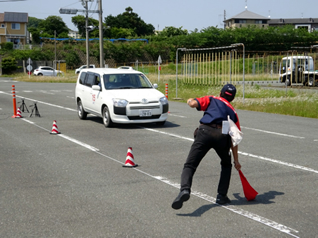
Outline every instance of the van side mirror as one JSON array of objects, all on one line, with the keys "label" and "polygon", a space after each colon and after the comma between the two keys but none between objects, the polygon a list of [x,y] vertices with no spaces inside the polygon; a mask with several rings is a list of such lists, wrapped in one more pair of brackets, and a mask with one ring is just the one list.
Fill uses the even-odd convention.
[{"label": "van side mirror", "polygon": [[157,84],[153,84],[153,86],[156,90],[158,87],[158,85]]},{"label": "van side mirror", "polygon": [[95,91],[100,91],[101,89],[102,88],[98,85],[92,85],[92,89]]}]

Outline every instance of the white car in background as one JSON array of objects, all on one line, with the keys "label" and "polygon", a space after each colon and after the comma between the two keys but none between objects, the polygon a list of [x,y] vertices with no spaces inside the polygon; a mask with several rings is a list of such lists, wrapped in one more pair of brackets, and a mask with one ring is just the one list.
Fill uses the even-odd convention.
[{"label": "white car in background", "polygon": [[[82,69],[86,69],[87,67],[87,65],[83,65],[79,68],[75,69],[75,74],[79,74]],[[92,64],[88,67],[91,68],[95,68],[95,66],[96,65]]]},{"label": "white car in background", "polygon": [[57,70],[54,69],[54,68],[47,66],[40,66],[34,70],[33,73],[36,76],[52,76],[63,75],[63,71]]},{"label": "white car in background", "polygon": [[77,106],[78,115],[80,119],[85,119],[89,113],[103,118],[104,127],[109,127],[116,123],[121,123],[125,124],[134,123],[156,123],[163,126],[168,117],[169,107],[168,101],[164,94],[157,90],[157,84],[152,85],[146,76],[139,71],[123,69],[103,68],[98,68],[94,69],[83,69],[78,77],[75,90],[75,98]]}]

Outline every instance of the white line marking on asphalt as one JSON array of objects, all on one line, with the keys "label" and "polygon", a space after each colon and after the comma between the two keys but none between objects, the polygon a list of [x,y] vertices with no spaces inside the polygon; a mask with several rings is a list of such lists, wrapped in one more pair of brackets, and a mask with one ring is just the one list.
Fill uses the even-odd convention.
[{"label": "white line marking on asphalt", "polygon": [[[311,172],[318,173],[318,171],[310,168],[294,164],[281,161],[273,159],[260,156],[251,154],[249,153],[238,151],[238,153],[243,155],[259,159],[268,161],[295,168]],[[194,141],[194,139],[181,136],[174,134],[169,133],[149,128],[141,127],[141,128],[154,132],[167,135],[181,139],[187,140],[190,141]]]},{"label": "white line marking on asphalt", "polygon": [[178,115],[169,113],[169,114],[167,115],[172,116],[183,118],[186,118],[186,116]]},{"label": "white line marking on asphalt", "polygon": [[318,171],[310,168],[294,164],[277,160],[269,158],[263,157],[264,156],[259,156],[239,151],[238,153],[243,155],[248,156],[259,159],[276,163],[287,166],[299,169],[311,172],[316,173],[318,174]]},{"label": "white line marking on asphalt", "polygon": [[75,139],[62,134],[58,134],[58,136],[63,137],[63,138],[75,143],[84,147],[90,150],[96,152],[100,150],[96,148],[87,144],[82,142]]},{"label": "white line marking on asphalt", "polygon": [[[56,134],[56,135],[61,137],[70,141],[86,148],[90,150],[96,152],[100,150],[96,148],[87,144],[70,137],[62,134]],[[46,131],[50,132],[50,130],[47,130],[47,129],[40,126],[29,120],[23,118],[21,119],[37,127]]]},{"label": "white line marking on asphalt", "polygon": [[34,91],[24,90],[22,91],[28,93],[30,93]]},{"label": "white line marking on asphalt", "polygon": [[[217,204],[216,204],[216,200],[215,198],[203,193],[195,191],[191,191],[191,195],[194,195],[202,199],[215,204],[222,207],[235,213],[241,215],[258,222],[273,228],[279,231],[287,234],[294,237],[299,237],[295,235],[290,232],[298,233],[298,231],[292,228],[283,225],[276,222],[252,213],[236,207],[236,206],[232,205],[228,205],[224,206]],[[135,169],[153,178],[160,180],[160,181],[177,188],[179,189],[180,188],[180,184],[174,183],[160,176],[153,176],[137,169]]]},{"label": "white line marking on asphalt", "polygon": [[[63,109],[76,112],[78,110],[74,109],[65,107],[49,103],[41,101],[40,101],[33,99],[29,98],[16,95],[17,98],[23,98],[27,100],[34,101],[36,101],[38,103],[42,103],[42,104],[54,107]],[[0,92],[1,93],[8,95],[12,95],[12,94],[1,91]]]},{"label": "white line marking on asphalt", "polygon": [[[299,238],[290,232],[298,233],[298,231],[276,222],[260,216],[256,214],[238,208],[232,205],[233,206],[221,206],[230,211],[260,223],[287,234],[294,237]],[[118,163],[123,164],[123,163],[113,158],[102,153],[97,149],[87,144],[65,135],[57,134],[59,136],[70,141],[90,150],[100,155],[113,161]],[[137,168],[132,168],[139,172],[150,177],[165,183],[169,185],[179,189],[180,185],[176,183],[171,182],[168,180],[160,176],[155,176],[145,172]],[[193,195],[210,202],[215,203],[216,199],[206,194],[200,192],[192,191],[192,195]],[[22,120],[44,130],[49,132],[49,130],[40,126],[29,120],[22,118]],[[183,138],[182,136],[178,138]]]},{"label": "white line marking on asphalt", "polygon": [[38,90],[41,92],[45,94],[56,95],[53,93],[51,93],[45,90]]},{"label": "white line marking on asphalt", "polygon": [[246,127],[245,127],[242,126],[240,127],[245,129],[257,131],[265,133],[278,135],[281,136],[296,138],[301,139],[305,139],[305,137],[301,137],[292,135],[279,133],[268,131],[258,129]]}]

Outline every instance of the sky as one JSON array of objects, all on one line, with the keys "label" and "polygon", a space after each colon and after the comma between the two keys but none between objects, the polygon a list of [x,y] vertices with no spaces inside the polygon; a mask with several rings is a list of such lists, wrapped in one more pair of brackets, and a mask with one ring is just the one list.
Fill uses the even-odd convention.
[{"label": "sky", "polygon": [[[318,1],[314,0],[265,0],[225,0],[221,1],[211,0],[162,0],[158,1],[152,0],[102,0],[103,15],[103,19],[109,15],[116,16],[124,12],[126,7],[131,7],[145,23],[153,25],[157,31],[169,26],[185,29],[191,32],[196,29],[201,30],[210,26],[223,28],[224,14],[226,19],[230,18],[244,11],[246,7],[250,11],[265,17],[269,17],[274,19],[281,18],[318,18]],[[72,15],[58,13],[60,8],[70,8],[84,10],[80,0],[30,0],[11,2],[2,2],[7,0],[0,0],[0,12],[27,12],[29,16],[44,19],[51,15],[60,16],[66,24],[71,30],[77,30],[71,21]],[[98,10],[98,5],[97,0],[94,0],[88,4],[90,10]],[[98,13],[90,13],[89,17],[94,18],[98,20]],[[81,12],[77,15],[84,13]]]}]

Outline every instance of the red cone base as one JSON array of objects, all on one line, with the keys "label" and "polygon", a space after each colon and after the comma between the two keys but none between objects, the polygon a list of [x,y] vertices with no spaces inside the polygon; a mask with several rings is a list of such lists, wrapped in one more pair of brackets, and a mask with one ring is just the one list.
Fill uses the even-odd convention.
[{"label": "red cone base", "polygon": [[55,121],[54,119],[53,124],[52,130],[50,134],[60,134],[60,131],[59,133],[58,129],[56,122],[56,119]]},{"label": "red cone base", "polygon": [[138,165],[134,162],[134,158],[133,154],[132,149],[133,148],[129,147],[127,153],[125,165],[122,166],[125,167],[137,167]]},{"label": "red cone base", "polygon": [[243,174],[241,170],[239,170],[239,173],[242,184],[243,189],[244,193],[245,196],[248,201],[254,200],[258,193],[258,192],[253,189],[253,188],[249,183]]}]

